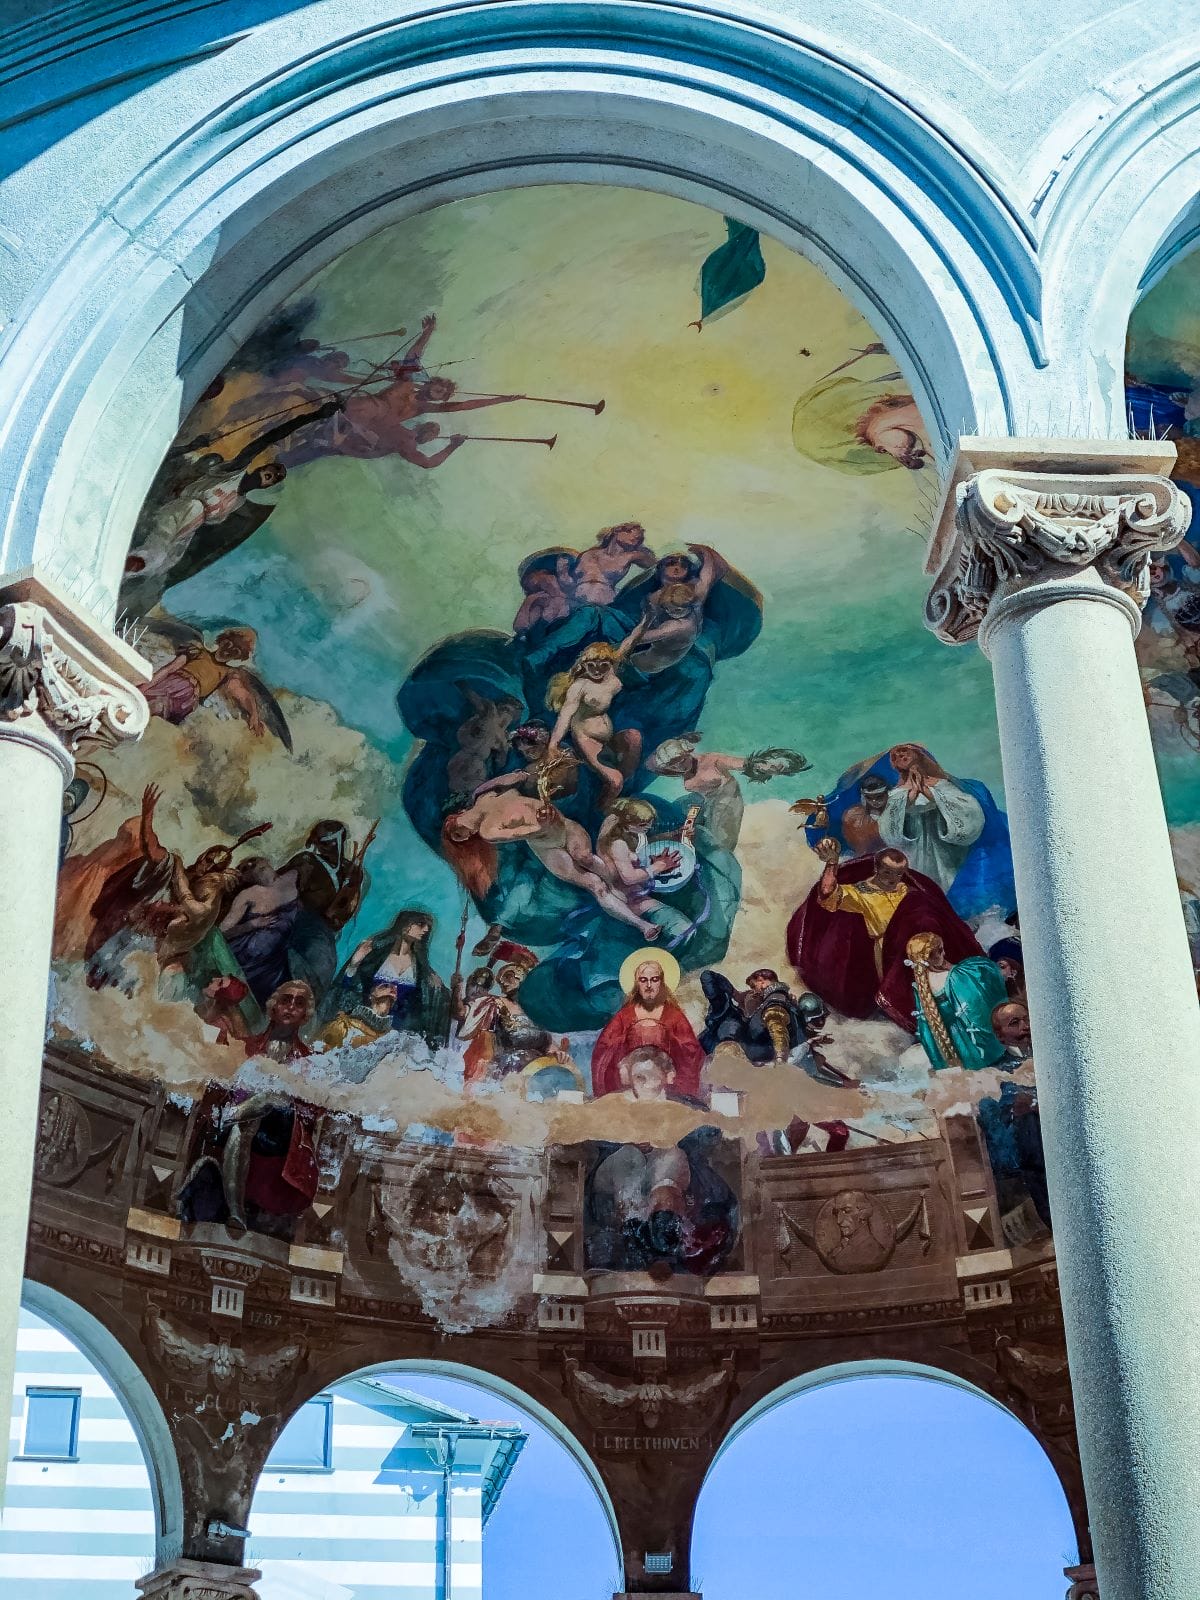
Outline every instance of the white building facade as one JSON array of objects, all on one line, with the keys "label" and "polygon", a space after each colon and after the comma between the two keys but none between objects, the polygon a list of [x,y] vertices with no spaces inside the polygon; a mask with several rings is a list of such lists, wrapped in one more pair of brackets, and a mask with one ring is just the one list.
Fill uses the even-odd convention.
[{"label": "white building facade", "polygon": [[[253,1500],[247,1549],[263,1575],[256,1587],[264,1600],[483,1600],[484,1531],[527,1437],[513,1424],[486,1423],[375,1378],[351,1381],[304,1403],[277,1441]],[[0,1520],[0,1589],[22,1600],[128,1600],[155,1563],[155,1520],[150,1478],[137,1434],[113,1386],[67,1335],[30,1310],[21,1311],[9,1446],[7,1498]]]}]

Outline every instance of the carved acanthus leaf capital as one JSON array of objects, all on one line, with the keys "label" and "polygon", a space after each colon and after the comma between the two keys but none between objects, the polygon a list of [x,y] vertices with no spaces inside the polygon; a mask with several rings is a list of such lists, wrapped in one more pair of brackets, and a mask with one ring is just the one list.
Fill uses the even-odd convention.
[{"label": "carved acanthus leaf capital", "polygon": [[1121,591],[1140,609],[1148,597],[1150,554],[1175,546],[1188,532],[1191,504],[1170,479],[1156,475],[1060,474],[988,469],[973,474],[956,485],[953,531],[947,541],[926,605],[926,624],[946,642],[961,643],[974,639],[993,601],[1046,579],[1091,568],[1112,588]]},{"label": "carved acanthus leaf capital", "polygon": [[227,1566],[223,1564],[181,1559],[136,1581],[135,1585],[145,1600],[258,1600],[253,1584],[262,1576],[260,1570],[254,1568]]},{"label": "carved acanthus leaf capital", "polygon": [[19,599],[0,606],[0,738],[8,726],[42,736],[43,742],[58,741],[66,766],[84,740],[110,746],[140,737],[150,715],[143,694],[82,638],[76,635],[47,607],[35,601]]}]

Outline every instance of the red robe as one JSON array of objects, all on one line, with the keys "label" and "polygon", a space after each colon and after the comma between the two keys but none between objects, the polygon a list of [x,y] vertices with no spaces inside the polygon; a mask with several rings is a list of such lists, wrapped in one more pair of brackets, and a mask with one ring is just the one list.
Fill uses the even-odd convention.
[{"label": "red robe", "polygon": [[[876,968],[874,942],[861,915],[850,911],[825,911],[820,904],[819,883],[793,915],[787,929],[787,954],[806,986],[846,1017],[868,1018],[878,1009],[910,1033],[916,1032],[911,968],[904,965],[908,940],[917,933],[934,933],[942,938],[947,959],[952,963],[983,953],[969,926],[957,915],[941,888],[929,877],[910,869],[903,874],[907,892],[884,933],[882,944],[882,978]],[[838,883],[860,883],[874,874],[876,862],[870,857],[837,867]]]},{"label": "red robe", "polygon": [[316,1154],[315,1129],[323,1114],[320,1109],[296,1100],[293,1104],[293,1124],[287,1152],[280,1157],[251,1150],[244,1186],[244,1200],[275,1216],[299,1216],[311,1205],[319,1186],[319,1167]]},{"label": "red robe", "polygon": [[623,1090],[618,1067],[625,1056],[640,1046],[649,1045],[668,1054],[675,1066],[674,1093],[694,1098],[700,1098],[700,1075],[706,1056],[686,1015],[672,1000],[664,1003],[658,1019],[658,1037],[651,1037],[644,1020],[639,1021],[632,1001],[626,1003],[601,1031],[593,1051],[591,1065],[593,1098]]}]

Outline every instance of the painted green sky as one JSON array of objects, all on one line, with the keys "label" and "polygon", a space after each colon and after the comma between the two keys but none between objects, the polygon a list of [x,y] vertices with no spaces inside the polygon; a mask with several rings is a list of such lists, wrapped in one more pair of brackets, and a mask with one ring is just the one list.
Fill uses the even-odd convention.
[{"label": "painted green sky", "polygon": [[[559,436],[555,449],[471,442],[437,470],[422,471],[400,460],[325,459],[294,470],[266,527],[221,564],[169,593],[168,606],[193,618],[239,617],[260,630],[259,667],[267,681],[322,699],[400,762],[409,750],[394,698],[408,667],[437,640],[468,627],[509,628],[518,605],[517,562],[543,545],[587,546],[600,526],[637,518],[657,553],[691,540],[712,544],[763,592],[764,632],[742,659],[721,665],[703,717],[706,746],[738,752],[766,744],[796,745],[813,761],[812,785],[830,785],[848,763],[903,739],[926,742],[949,770],[1002,788],[988,665],[977,651],[944,648],[922,627],[923,545],[915,533],[917,476],[901,468],[858,478],[805,459],[791,444],[791,411],[799,393],[876,336],[816,267],[766,239],[767,280],[736,308],[695,330],[700,264],[726,236],[720,215],[648,192],[577,185],[521,189],[449,205],[387,229],[348,252],[308,286],[320,309],[308,332],[332,343],[376,330],[417,327],[427,311],[439,319],[426,359],[469,390],[606,400],[604,414],[523,403],[467,414],[462,432]],[[359,928],[404,899],[435,898],[450,917],[459,897],[450,875],[395,817],[380,838],[372,896]],[[378,361],[397,345],[395,338],[356,347]]]}]

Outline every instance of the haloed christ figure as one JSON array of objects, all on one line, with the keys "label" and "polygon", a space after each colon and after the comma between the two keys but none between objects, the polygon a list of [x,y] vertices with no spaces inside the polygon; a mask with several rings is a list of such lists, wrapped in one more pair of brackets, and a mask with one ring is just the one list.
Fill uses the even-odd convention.
[{"label": "haloed christ figure", "polygon": [[677,1095],[694,1100],[701,1095],[700,1076],[706,1057],[691,1025],[667,984],[665,967],[670,966],[673,980],[680,970],[673,957],[644,950],[627,959],[623,972],[632,964],[633,985],[625,1003],[602,1030],[594,1046],[591,1063],[593,1098],[634,1088],[620,1070],[632,1053],[648,1047],[670,1059],[674,1069],[673,1087]]},{"label": "haloed christ figure", "polygon": [[837,865],[840,849],[837,839],[825,837],[814,848],[824,864],[822,876],[788,923],[787,952],[806,986],[836,1010],[849,1017],[868,1018],[878,1010],[912,1034],[916,1029],[911,970],[905,965],[908,940],[918,933],[938,934],[950,963],[983,953],[969,926],[959,917],[936,882],[911,868],[905,853],[889,847],[872,856]]}]

